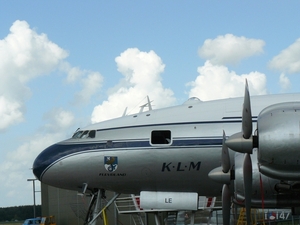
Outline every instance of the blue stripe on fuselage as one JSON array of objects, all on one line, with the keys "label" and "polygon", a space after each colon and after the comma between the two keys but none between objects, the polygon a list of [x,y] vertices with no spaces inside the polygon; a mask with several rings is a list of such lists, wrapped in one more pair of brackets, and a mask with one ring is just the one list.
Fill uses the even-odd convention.
[{"label": "blue stripe on fuselage", "polygon": [[[89,143],[81,143],[63,142],[55,144],[47,148],[41,152],[34,162],[33,167],[33,171],[36,177],[37,177],[41,180],[43,174],[47,169],[51,165],[57,161],[69,155],[79,154],[85,152],[91,151],[108,150],[117,150],[126,149],[137,150],[143,148],[158,148],[154,145],[150,146],[149,139],[144,140],[108,141],[99,143],[95,142]],[[222,146],[222,140],[219,136],[218,138],[186,139],[174,139],[171,145],[157,145],[161,147],[163,146],[170,149],[178,147],[194,147],[201,148],[201,146],[205,147],[212,146]]]}]

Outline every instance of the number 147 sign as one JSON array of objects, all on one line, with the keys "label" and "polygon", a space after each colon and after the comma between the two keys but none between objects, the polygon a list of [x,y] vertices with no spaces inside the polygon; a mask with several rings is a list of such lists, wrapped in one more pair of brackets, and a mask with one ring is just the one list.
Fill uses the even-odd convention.
[{"label": "number 147 sign", "polygon": [[290,214],[290,212],[288,211],[273,211],[265,213],[265,220],[284,220],[288,219],[288,218]]}]

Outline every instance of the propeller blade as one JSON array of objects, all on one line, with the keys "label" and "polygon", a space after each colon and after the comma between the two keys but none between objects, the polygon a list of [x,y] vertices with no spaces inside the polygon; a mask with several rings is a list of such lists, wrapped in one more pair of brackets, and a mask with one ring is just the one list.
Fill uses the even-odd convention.
[{"label": "propeller blade", "polygon": [[224,184],[222,190],[222,205],[223,221],[223,225],[230,225],[230,213],[231,197],[229,187],[227,184]]},{"label": "propeller blade", "polygon": [[251,223],[251,206],[252,188],[252,163],[251,158],[249,153],[245,154],[243,168],[244,184],[245,200],[245,204],[247,220],[247,224],[250,225]]},{"label": "propeller blade", "polygon": [[243,136],[245,139],[249,139],[252,134],[252,116],[251,109],[250,96],[249,92],[248,83],[246,79],[245,90],[244,99],[242,117],[242,126]]},{"label": "propeller blade", "polygon": [[[251,223],[251,209],[252,187],[252,163],[251,159],[250,154],[252,154],[253,149],[252,124],[252,118],[250,98],[249,89],[247,80],[246,80],[243,106],[242,119],[242,132],[237,133],[232,135],[226,140],[224,131],[223,134],[222,161],[222,168],[224,173],[230,166],[230,162],[227,161],[228,151],[224,146],[226,146],[233,150],[241,153],[245,153],[243,166],[244,188],[245,200],[245,204],[247,220],[247,224],[250,225]],[[226,200],[226,195],[222,193],[222,201],[224,197],[225,203],[222,211],[227,210],[223,218],[224,224],[228,221],[228,207],[230,209],[230,205],[228,206]],[[226,193],[226,187],[227,186],[223,185],[223,189],[224,193]]]},{"label": "propeller blade", "polygon": [[227,173],[230,169],[230,159],[227,145],[225,143],[226,139],[226,135],[224,129],[223,131],[223,135],[222,150],[221,163],[222,167],[222,171],[225,173]]}]

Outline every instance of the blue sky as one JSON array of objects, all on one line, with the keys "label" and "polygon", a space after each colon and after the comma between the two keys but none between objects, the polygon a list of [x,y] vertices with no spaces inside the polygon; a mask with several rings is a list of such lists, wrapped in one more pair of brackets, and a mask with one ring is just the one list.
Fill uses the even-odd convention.
[{"label": "blue sky", "polygon": [[182,103],[191,96],[196,96],[203,100],[240,96],[243,94],[244,80],[248,79],[251,95],[299,92],[300,54],[300,18],[298,10],[300,5],[298,1],[132,1],[2,1],[0,11],[0,118],[0,142],[1,146],[0,159],[1,186],[0,207],[32,204],[32,184],[26,180],[33,177],[30,169],[37,154],[49,145],[69,137],[78,127],[122,115],[126,106],[131,113],[146,101],[145,97],[149,95],[155,108],[159,108]]}]

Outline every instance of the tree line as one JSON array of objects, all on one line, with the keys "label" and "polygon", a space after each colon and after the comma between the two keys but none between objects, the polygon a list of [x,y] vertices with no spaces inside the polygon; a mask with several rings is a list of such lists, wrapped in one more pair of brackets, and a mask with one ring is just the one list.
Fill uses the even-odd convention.
[{"label": "tree line", "polygon": [[[33,207],[32,205],[30,206],[20,206],[10,207],[0,208],[0,220],[1,222],[8,221],[21,221],[29,218],[33,218],[34,214]],[[36,217],[41,216],[41,205],[36,205],[35,209],[36,211]]]}]

